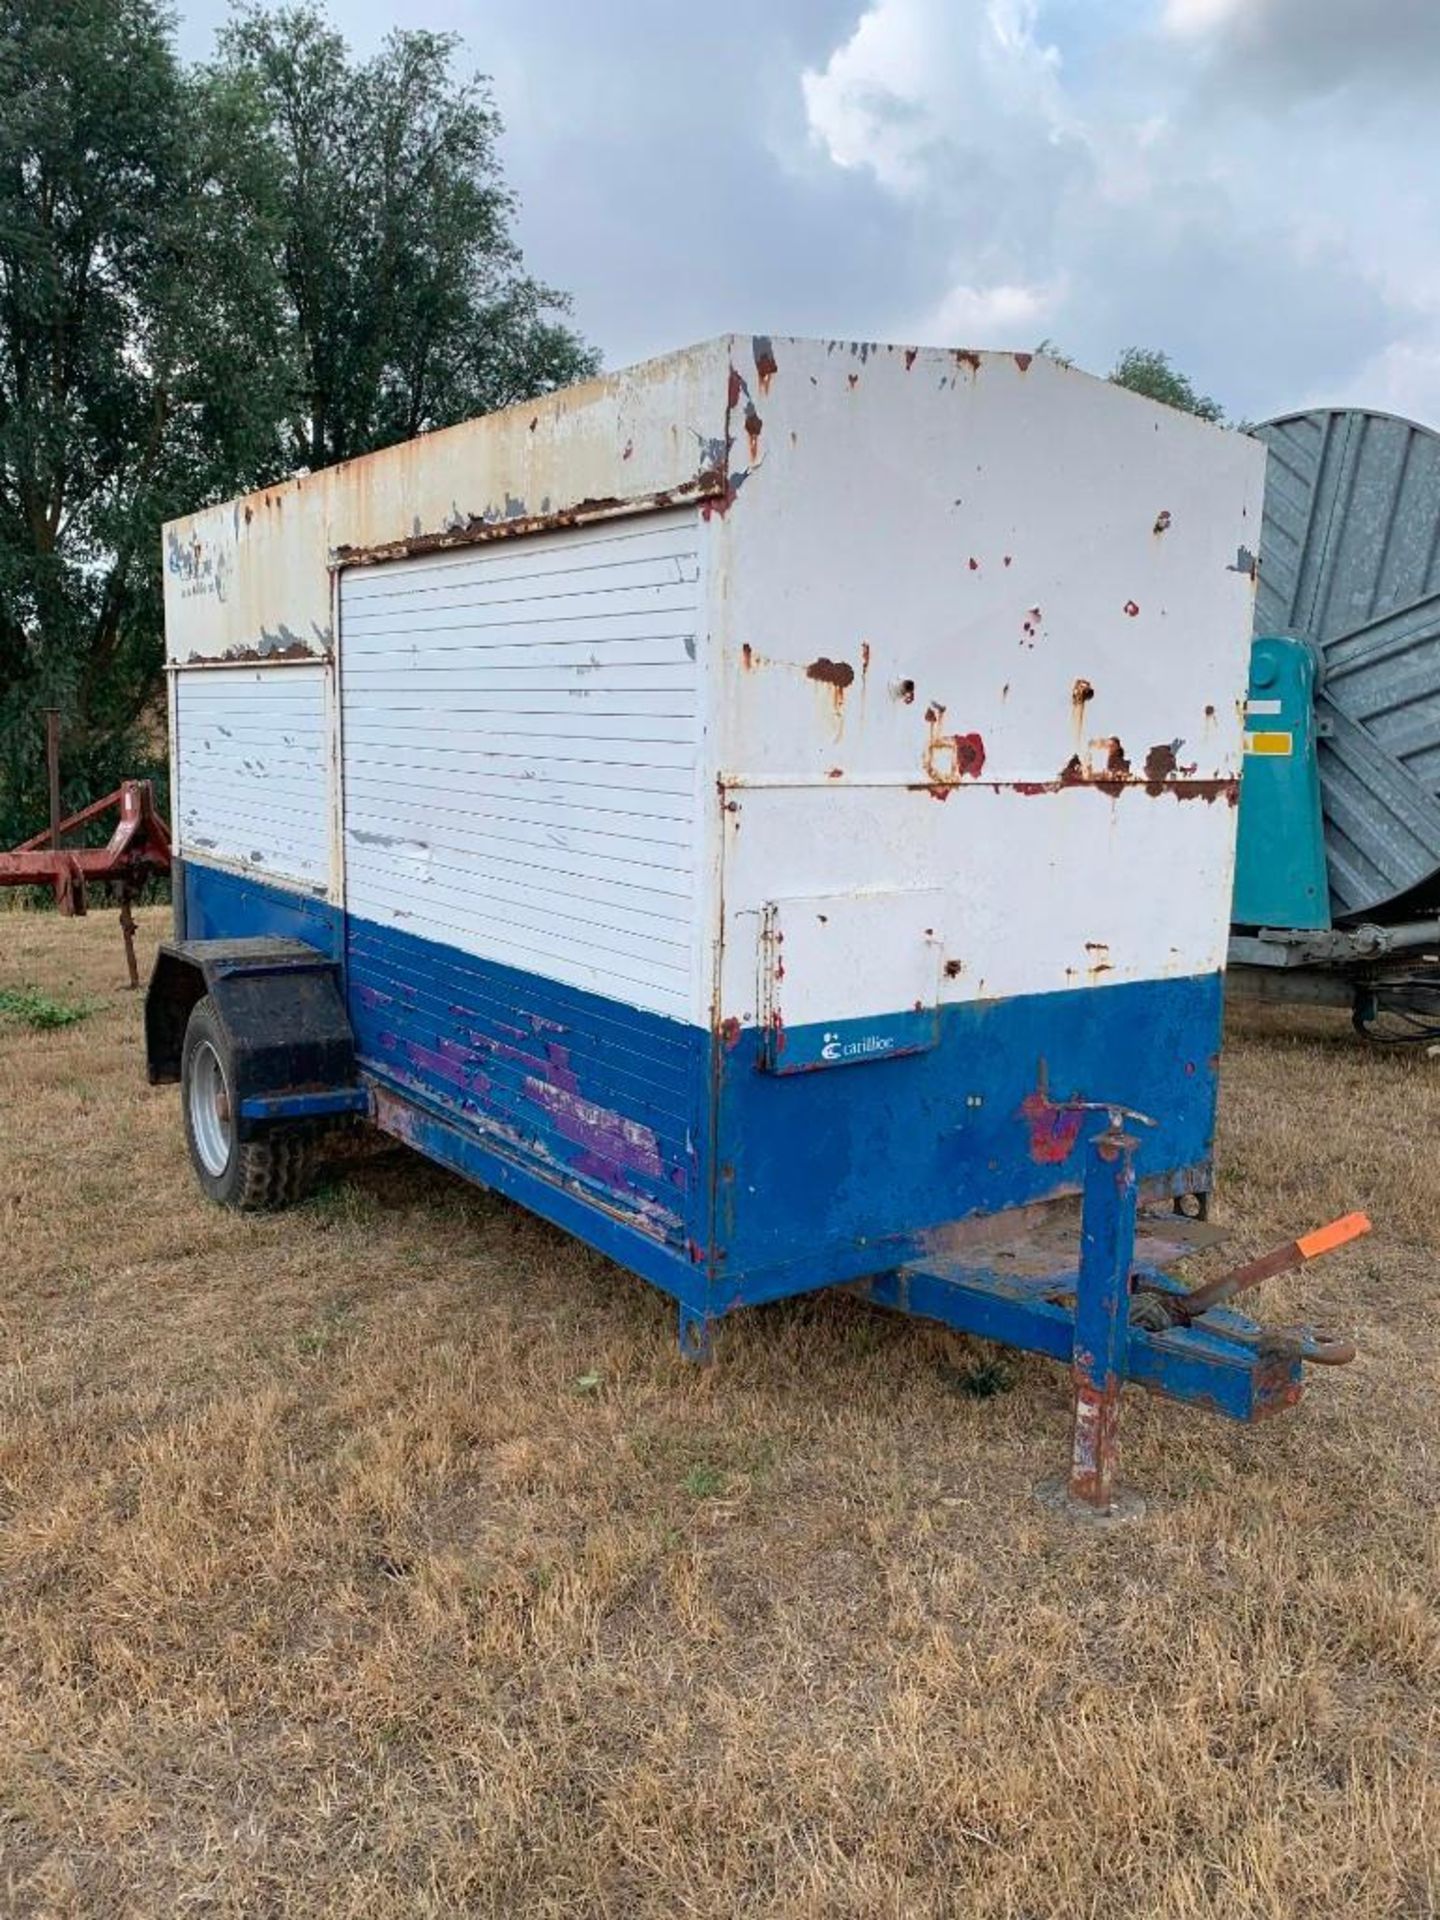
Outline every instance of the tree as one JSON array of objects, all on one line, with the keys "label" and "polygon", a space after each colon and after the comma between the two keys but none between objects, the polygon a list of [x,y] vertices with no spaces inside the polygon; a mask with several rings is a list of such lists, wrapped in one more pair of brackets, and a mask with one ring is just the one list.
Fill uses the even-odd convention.
[{"label": "tree", "polygon": [[221,72],[254,85],[264,101],[281,170],[283,227],[275,264],[287,292],[300,385],[285,440],[294,463],[320,467],[566,384],[595,370],[598,359],[562,321],[569,300],[526,275],[511,228],[516,202],[503,180],[495,146],[501,127],[486,80],[453,78],[456,37],[422,31],[393,31],[374,60],[356,64],[343,41],[311,7],[303,5],[272,11],[253,5],[221,35]]},{"label": "tree", "polygon": [[563,322],[566,300],[524,274],[495,147],[500,125],[483,81],[452,81],[453,39],[397,32],[377,59],[359,66],[313,10],[249,11],[226,33],[216,66],[186,73],[176,61],[161,0],[0,0],[0,847],[35,829],[44,816],[43,707],[58,705],[65,717],[66,803],[94,797],[143,764],[142,735],[162,682],[161,523],[217,499],[566,383],[594,369],[595,357]]},{"label": "tree", "polygon": [[1110,382],[1213,423],[1224,422],[1224,411],[1219,402],[1198,392],[1188,377],[1175,367],[1166,353],[1160,350],[1129,347],[1122,352],[1108,377]]},{"label": "tree", "polygon": [[278,452],[274,423],[285,407],[282,312],[268,263],[269,162],[254,104],[233,80],[182,75],[170,49],[168,19],[152,0],[0,0],[0,846],[39,824],[44,795],[41,708],[63,709],[71,796],[89,796],[114,783],[134,745],[134,723],[159,686],[162,656],[158,555],[162,520],[270,472]]}]

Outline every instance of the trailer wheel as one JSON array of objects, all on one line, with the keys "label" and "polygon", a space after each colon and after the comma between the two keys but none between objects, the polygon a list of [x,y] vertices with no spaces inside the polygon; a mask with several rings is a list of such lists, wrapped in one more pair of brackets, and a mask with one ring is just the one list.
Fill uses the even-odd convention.
[{"label": "trailer wheel", "polygon": [[310,1167],[312,1142],[307,1133],[279,1127],[249,1141],[238,1140],[233,1122],[233,1065],[228,1040],[208,995],[194,1005],[185,1030],[181,1063],[181,1096],[184,1127],[192,1162],[202,1189],[212,1201],[239,1211],[278,1210],[302,1198]]}]

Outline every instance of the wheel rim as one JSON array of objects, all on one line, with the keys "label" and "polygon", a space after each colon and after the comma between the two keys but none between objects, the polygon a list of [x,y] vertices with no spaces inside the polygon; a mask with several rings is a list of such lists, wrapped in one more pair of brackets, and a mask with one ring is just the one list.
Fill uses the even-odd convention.
[{"label": "wheel rim", "polygon": [[225,1172],[231,1153],[230,1100],[223,1069],[216,1050],[208,1041],[201,1041],[192,1055],[189,1088],[189,1110],[192,1138],[205,1171],[217,1177]]}]

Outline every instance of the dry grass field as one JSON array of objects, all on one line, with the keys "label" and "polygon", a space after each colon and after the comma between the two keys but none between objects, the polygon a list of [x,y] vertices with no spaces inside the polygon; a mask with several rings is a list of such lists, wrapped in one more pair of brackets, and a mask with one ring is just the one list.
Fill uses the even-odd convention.
[{"label": "dry grass field", "polygon": [[174,1089],[148,1090],[113,914],[78,923],[0,913],[0,982],[94,1003],[82,1023],[46,1033],[0,1018],[0,1912],[41,1916],[739,1916],[821,1917],[1426,1916],[1440,1912],[1440,1164],[1440,1059],[1366,1051],[1342,1021],[1237,1017],[1226,1054],[1220,1207],[1238,1257],[1357,1205],[1372,1210],[1376,1234],[1262,1300],[1269,1318],[1311,1315],[1359,1334],[1359,1362],[1317,1375],[1299,1413],[1256,1431],[1127,1395],[1125,1475],[1150,1501],[1142,1521],[1095,1532],[1043,1507],[1033,1487],[1064,1460],[1068,1393],[1056,1366],[1018,1357],[996,1372],[974,1345],[833,1296],[773,1307],[727,1324],[710,1374],[682,1365],[663,1298],[524,1214],[396,1151],[349,1159],[301,1211],[258,1221],[204,1206],[187,1172]]}]

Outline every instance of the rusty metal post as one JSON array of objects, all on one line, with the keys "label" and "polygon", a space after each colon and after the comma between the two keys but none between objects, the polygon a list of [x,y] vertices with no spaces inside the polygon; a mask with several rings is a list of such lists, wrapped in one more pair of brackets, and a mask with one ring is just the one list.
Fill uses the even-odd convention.
[{"label": "rusty metal post", "polygon": [[59,850],[61,839],[60,724],[61,718],[59,709],[46,709],[46,748],[49,796],[50,842],[52,850]]},{"label": "rusty metal post", "polygon": [[1072,1499],[1100,1513],[1110,1513],[1116,1499],[1114,1482],[1119,1405],[1129,1333],[1130,1276],[1133,1260],[1137,1194],[1134,1160],[1139,1141],[1114,1122],[1090,1141],[1083,1194],[1080,1260],[1076,1300],[1073,1358],[1074,1413],[1069,1493]]},{"label": "rusty metal post", "polygon": [[123,939],[130,990],[138,990],[140,982],[135,942],[135,924],[131,908],[131,899],[128,890],[122,890],[119,911],[119,923]]}]

